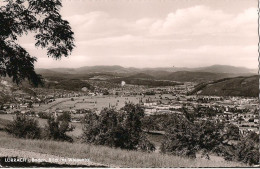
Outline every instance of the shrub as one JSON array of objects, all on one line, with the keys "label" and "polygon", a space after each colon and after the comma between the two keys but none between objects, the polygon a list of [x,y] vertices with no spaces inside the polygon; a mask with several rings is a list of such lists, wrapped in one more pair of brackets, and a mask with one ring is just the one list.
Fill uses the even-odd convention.
[{"label": "shrub", "polygon": [[241,140],[237,145],[235,151],[235,156],[238,161],[241,161],[250,165],[255,164],[259,164],[260,155],[259,150],[259,134],[256,134],[255,132],[251,132],[244,137]]},{"label": "shrub", "polygon": [[35,139],[39,139],[41,135],[41,129],[39,126],[39,122],[36,120],[32,118],[27,117],[24,115],[16,115],[16,116],[13,121],[9,124],[8,124],[6,129],[8,133],[9,133],[17,137],[22,138]]},{"label": "shrub", "polygon": [[86,115],[83,122],[84,125],[83,130],[84,131],[83,138],[86,142],[100,145],[104,145],[114,147],[131,150],[135,150],[152,151],[155,149],[153,144],[148,141],[143,133],[141,128],[142,126],[141,119],[144,115],[144,111],[139,105],[135,105],[128,102],[119,112],[114,109],[110,109],[106,108],[101,111],[100,115],[89,112]]},{"label": "shrub", "polygon": [[203,150],[210,151],[211,151],[216,147],[217,147],[223,143],[223,135],[222,135],[224,127],[224,124],[219,122],[203,121],[202,121],[195,125],[197,130],[195,131],[197,136],[197,143],[199,148]]},{"label": "shrub", "polygon": [[196,156],[197,147],[198,143],[197,138],[197,133],[195,129],[195,126],[190,123],[184,116],[172,115],[173,116],[169,116],[169,123],[170,121],[169,126],[167,130],[166,131],[165,137],[161,145],[160,149],[162,153],[176,155],[182,156],[186,156],[191,158],[195,158]]},{"label": "shrub", "polygon": [[175,115],[171,115],[173,116],[169,116],[169,120],[167,121],[168,125],[168,129],[166,131],[165,137],[160,148],[162,153],[172,154],[177,155],[186,156],[194,158],[197,151],[201,150],[205,153],[209,152],[214,151],[221,153],[219,146],[223,144],[223,131],[224,127],[223,123],[207,121],[202,121],[193,123],[185,116]]},{"label": "shrub", "polygon": [[44,112],[40,112],[39,111],[38,116],[43,119],[47,119],[50,118],[50,114]]},{"label": "shrub", "polygon": [[64,112],[56,118],[58,119],[56,120],[61,121],[66,121],[70,122],[71,120],[71,114],[68,112]]},{"label": "shrub", "polygon": [[44,138],[49,139],[57,140],[62,141],[66,141],[73,142],[73,139],[65,133],[75,130],[73,125],[72,127],[66,119],[60,120],[59,120],[53,116],[50,116],[48,120],[48,125],[45,126],[44,131]]},{"label": "shrub", "polygon": [[225,128],[224,137],[225,139],[232,140],[239,140],[240,138],[239,127],[233,124],[227,124]]}]

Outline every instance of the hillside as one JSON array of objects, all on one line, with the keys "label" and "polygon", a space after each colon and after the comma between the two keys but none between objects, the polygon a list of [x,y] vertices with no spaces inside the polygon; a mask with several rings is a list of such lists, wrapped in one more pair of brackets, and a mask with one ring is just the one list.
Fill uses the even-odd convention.
[{"label": "hillside", "polygon": [[[103,146],[91,145],[92,144],[74,143],[60,142],[56,141],[40,140],[18,139],[11,136],[6,133],[0,131],[0,148],[4,148],[13,150],[17,150],[15,154],[20,157],[23,157],[25,153],[29,156],[36,153],[45,154],[45,158],[56,156],[67,158],[88,159],[92,162],[100,164],[103,164],[103,166],[115,167],[134,168],[165,167],[231,167],[246,167],[246,165],[236,162],[220,161],[201,159],[203,158],[191,159],[177,156],[169,155],[165,155],[158,153],[148,153],[137,151],[130,151],[118,149],[111,148]],[[19,152],[21,152],[20,154],[16,154]]]},{"label": "hillside", "polygon": [[179,67],[165,67],[145,68],[124,67],[116,65],[112,66],[105,66],[99,65],[101,66],[88,66],[77,68],[61,68],[41,69],[39,68],[35,70],[39,73],[46,74],[60,73],[65,74],[80,74],[101,73],[125,74],[123,73],[131,74],[141,73],[156,72],[170,72],[168,73],[175,72],[183,71],[198,72],[202,72],[219,73],[240,74],[257,74],[257,71],[253,69],[249,69],[244,67],[237,67],[225,65],[215,65],[204,67],[193,68]]},{"label": "hillside", "polygon": [[159,78],[161,79],[174,81],[187,82],[205,82],[219,79],[232,76],[237,76],[235,75],[226,74],[222,73],[218,73],[202,72],[196,72],[184,71],[180,71],[178,72],[174,72],[161,77]]},{"label": "hillside", "polygon": [[224,65],[212,65],[212,66],[196,68],[193,69],[193,71],[204,72],[219,73],[223,73],[240,74],[246,74],[257,73],[257,70],[253,69],[249,69],[244,67],[239,67]]},{"label": "hillside", "polygon": [[258,97],[259,93],[259,76],[252,76],[248,77],[242,77],[228,78],[215,81],[211,83],[208,83],[200,85],[196,88],[195,89],[191,94],[195,94],[196,93],[200,95],[206,95],[225,96],[235,96],[254,97]]},{"label": "hillside", "polygon": [[143,79],[150,79],[165,80],[185,82],[189,81],[190,82],[206,82],[223,78],[231,77],[255,75],[257,72],[254,70],[242,67],[238,67],[222,65],[216,65],[205,67],[194,68],[176,67],[142,68],[125,67],[114,65],[116,66],[89,66],[77,68],[63,68],[41,69],[36,69],[37,73],[41,74],[45,78],[51,81],[61,80],[66,78],[67,79],[75,79],[86,80],[93,77],[102,75],[120,78]]},{"label": "hillside", "polygon": [[125,68],[121,66],[116,65],[112,66],[105,66],[99,65],[101,66],[88,66],[77,68],[53,68],[48,70],[60,73],[73,74],[81,74],[98,73],[127,73],[134,72],[138,69],[134,68]]},{"label": "hillside", "polygon": [[150,75],[143,73],[139,73],[129,76],[129,78],[133,78],[146,79],[154,79],[154,77]]},{"label": "hillside", "polygon": [[152,76],[142,73],[138,74],[132,75],[131,76],[118,78],[111,79],[108,81],[113,83],[120,84],[122,83],[120,82],[124,81],[127,83],[125,84],[139,85],[143,85],[151,87],[164,86],[172,86],[182,84],[182,83],[170,81],[168,80],[155,80]]}]

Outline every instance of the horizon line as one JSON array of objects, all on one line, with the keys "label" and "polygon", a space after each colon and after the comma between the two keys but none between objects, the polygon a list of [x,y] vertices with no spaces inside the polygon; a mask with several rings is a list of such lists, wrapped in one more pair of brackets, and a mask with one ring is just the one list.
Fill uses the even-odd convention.
[{"label": "horizon line", "polygon": [[48,68],[44,67],[35,67],[35,69],[77,69],[87,67],[92,67],[101,66],[105,67],[106,66],[108,67],[117,66],[125,68],[130,68],[143,69],[147,69],[164,68],[187,68],[191,69],[198,68],[202,68],[216,66],[226,66],[240,68],[244,68],[252,70],[253,69],[259,69],[258,67],[252,68],[251,68],[244,66],[225,65],[219,64],[215,64],[206,66],[190,67],[185,67],[171,66],[173,67],[167,66],[151,67],[136,67],[130,66],[114,65],[105,65],[99,64],[101,65],[89,65],[77,67],[52,67]]}]

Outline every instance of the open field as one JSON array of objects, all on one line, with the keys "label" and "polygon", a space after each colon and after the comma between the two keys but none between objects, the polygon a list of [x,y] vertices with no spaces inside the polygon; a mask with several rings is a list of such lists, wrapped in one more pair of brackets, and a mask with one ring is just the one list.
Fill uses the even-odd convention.
[{"label": "open field", "polygon": [[124,106],[125,102],[131,102],[135,103],[135,104],[139,102],[139,98],[137,97],[125,97],[107,96],[83,96],[79,97],[73,97],[73,100],[66,98],[59,98],[57,99],[53,102],[48,104],[44,104],[39,107],[35,107],[33,110],[38,112],[43,111],[50,109],[54,110],[59,109],[67,111],[73,109],[87,109],[85,108],[91,109],[95,108],[99,110],[101,110],[106,107],[113,106],[117,107],[115,108],[120,108]]},{"label": "open field", "polygon": [[36,140],[29,140],[13,138],[13,137],[3,132],[0,132],[0,147],[21,150],[29,151],[48,154],[70,158],[88,158],[94,162],[99,163],[113,167],[113,166],[124,167],[247,167],[243,164],[234,162],[220,161],[222,162],[217,161],[202,159],[191,159],[174,156],[167,155],[163,155],[158,153],[148,153],[133,151],[129,151],[111,148],[102,146],[98,146],[86,144],[61,142],[52,141]]},{"label": "open field", "polygon": [[[47,104],[43,104],[39,107],[36,107],[31,110],[38,112],[49,110],[53,110],[60,109],[66,111],[68,111],[74,109],[92,109],[96,108],[98,110],[102,110],[102,109],[107,107],[112,106],[116,107],[118,109],[124,106],[126,101],[127,102],[131,102],[135,104],[139,103],[141,97],[143,101],[150,98],[151,99],[155,99],[155,98],[159,99],[159,95],[153,95],[149,96],[144,96],[146,97],[140,96],[131,96],[127,97],[113,96],[89,96],[73,97],[73,101],[71,98],[58,98],[53,102]],[[163,95],[162,96],[162,101],[167,101],[167,98],[173,98],[175,97],[169,94],[165,94]]]}]

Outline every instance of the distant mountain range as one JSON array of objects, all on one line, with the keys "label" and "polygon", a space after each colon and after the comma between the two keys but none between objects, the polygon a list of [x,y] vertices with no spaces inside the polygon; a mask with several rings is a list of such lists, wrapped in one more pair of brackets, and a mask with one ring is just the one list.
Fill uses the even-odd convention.
[{"label": "distant mountain range", "polygon": [[181,71],[200,72],[221,73],[242,74],[257,74],[257,69],[250,69],[243,67],[237,67],[225,65],[214,65],[206,67],[193,68],[179,67],[168,67],[148,68],[136,68],[130,67],[128,68],[116,65],[112,66],[88,66],[77,68],[58,68],[44,69],[40,68],[35,70],[39,73],[52,73],[57,72],[55,73],[74,74],[79,74],[100,73],[116,73],[120,74],[124,73],[153,72],[176,72]]},{"label": "distant mountain range", "polygon": [[[168,68],[127,68],[120,66],[96,66],[76,68],[65,68],[43,69],[36,69],[36,72],[40,74],[45,78],[47,88],[54,88],[70,90],[81,90],[82,87],[86,87],[91,90],[94,88],[85,80],[90,80],[94,79],[100,81],[105,81],[111,85],[115,84],[120,85],[123,80],[128,84],[141,85],[146,85],[151,87],[162,86],[171,86],[185,82],[196,82],[199,84],[191,94],[211,95],[230,96],[228,95],[241,96],[251,96],[258,97],[259,88],[259,83],[257,74],[257,70],[250,69],[242,67],[238,67],[221,65],[212,65],[214,66],[195,68],[174,68],[176,67]],[[5,102],[10,99],[9,97],[14,92],[10,90],[17,85],[12,85],[11,78],[0,78],[0,101]],[[16,91],[31,93],[29,83],[24,82]],[[11,87],[8,86],[10,83]]]},{"label": "distant mountain range", "polygon": [[120,66],[89,66],[78,68],[63,68],[41,69],[36,69],[37,73],[41,74],[45,77],[52,77],[53,79],[58,78],[68,78],[87,79],[93,76],[102,74],[108,75],[112,78],[118,77],[122,78],[122,77],[130,79],[146,79],[165,80],[185,82],[187,81],[196,82],[203,82],[215,80],[223,78],[231,77],[244,76],[249,76],[257,74],[257,70],[242,67],[238,67],[222,65],[212,65],[214,66],[195,68],[179,68],[175,67],[169,68],[170,67],[161,68],[132,68],[134,67],[127,68]]}]

